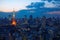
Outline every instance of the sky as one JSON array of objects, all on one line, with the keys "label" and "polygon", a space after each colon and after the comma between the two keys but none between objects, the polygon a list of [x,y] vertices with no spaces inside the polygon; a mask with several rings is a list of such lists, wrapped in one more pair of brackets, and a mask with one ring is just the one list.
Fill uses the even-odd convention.
[{"label": "sky", "polygon": [[[24,9],[26,9],[26,6],[31,4],[33,2],[44,2],[41,0],[0,0],[0,11],[5,12],[12,12],[14,8],[15,12],[16,11]],[[43,6],[48,8],[57,7],[59,4],[60,6],[60,1],[56,2],[52,1],[50,2],[49,0],[45,0],[44,3],[46,4]],[[49,2],[48,3],[48,1],[49,1]]]},{"label": "sky", "polygon": [[41,0],[0,0],[0,11],[6,12],[10,12],[13,11],[13,7],[15,11],[22,10],[22,9],[26,9],[26,6],[30,4],[32,2],[39,2]]}]

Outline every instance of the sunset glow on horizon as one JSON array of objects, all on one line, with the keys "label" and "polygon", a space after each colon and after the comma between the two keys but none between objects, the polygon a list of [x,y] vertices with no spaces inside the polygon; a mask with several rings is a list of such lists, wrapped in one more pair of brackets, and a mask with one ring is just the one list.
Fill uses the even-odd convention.
[{"label": "sunset glow on horizon", "polygon": [[0,11],[5,12],[12,12],[14,7],[15,11],[22,10],[22,9],[26,9],[26,6],[30,4],[32,2],[37,2],[41,0],[0,0]]}]

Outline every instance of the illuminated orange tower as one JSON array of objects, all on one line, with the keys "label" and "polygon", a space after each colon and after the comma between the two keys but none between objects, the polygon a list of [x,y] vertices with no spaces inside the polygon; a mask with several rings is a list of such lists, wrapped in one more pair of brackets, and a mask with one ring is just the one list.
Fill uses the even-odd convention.
[{"label": "illuminated orange tower", "polygon": [[15,15],[15,10],[13,9],[12,21],[11,25],[12,24],[14,26],[16,26],[16,22]]}]

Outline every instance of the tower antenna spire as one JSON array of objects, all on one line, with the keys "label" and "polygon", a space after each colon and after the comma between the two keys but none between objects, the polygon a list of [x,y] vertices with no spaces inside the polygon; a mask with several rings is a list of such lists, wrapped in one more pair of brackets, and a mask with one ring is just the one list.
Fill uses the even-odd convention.
[{"label": "tower antenna spire", "polygon": [[13,7],[13,18],[15,18],[15,11]]}]

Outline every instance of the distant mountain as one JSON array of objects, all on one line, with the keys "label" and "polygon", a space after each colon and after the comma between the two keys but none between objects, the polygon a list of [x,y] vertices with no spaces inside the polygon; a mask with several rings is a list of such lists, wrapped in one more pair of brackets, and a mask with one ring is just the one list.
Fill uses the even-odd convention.
[{"label": "distant mountain", "polygon": [[12,12],[11,12],[0,12],[0,17],[9,17],[7,16],[12,14]]},{"label": "distant mountain", "polygon": [[17,15],[20,17],[24,17],[22,16],[27,15],[29,18],[29,15],[33,15],[33,17],[36,17],[39,16],[37,17],[48,16],[46,17],[51,16],[49,17],[54,16],[60,15],[60,14],[55,13],[57,14],[50,14],[48,13],[52,12],[56,11],[54,12],[60,11],[60,8],[41,8],[39,9],[31,9],[21,10],[17,12]]},{"label": "distant mountain", "polygon": [[[60,8],[41,8],[37,9],[28,9],[20,10],[16,12],[16,16],[17,18],[21,18],[25,16],[23,15],[27,15],[28,18],[30,16],[28,15],[33,15],[33,17],[38,17],[36,16],[40,17],[45,16],[49,17],[50,15],[50,17],[60,15],[57,11],[60,11]],[[0,16],[7,17],[9,16],[7,15],[12,15],[12,12],[0,12]],[[53,12],[51,13],[56,12],[55,14],[50,14],[50,12]],[[57,13],[58,13],[58,14],[57,15]]]}]

